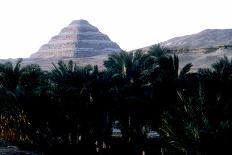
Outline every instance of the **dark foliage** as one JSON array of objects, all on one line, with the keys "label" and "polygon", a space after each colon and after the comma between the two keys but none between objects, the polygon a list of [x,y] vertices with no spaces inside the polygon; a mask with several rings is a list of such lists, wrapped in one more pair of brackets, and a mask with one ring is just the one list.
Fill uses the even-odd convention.
[{"label": "dark foliage", "polygon": [[71,61],[66,64],[61,61],[54,65],[54,69],[50,71],[43,71],[39,66],[34,64],[21,67],[22,59],[13,64],[9,62],[0,65],[0,137],[12,142],[21,147],[35,148],[46,154],[101,154],[105,155],[128,154],[161,154],[224,154],[231,151],[230,147],[232,135],[232,61],[225,57],[220,59],[207,69],[200,69],[194,72],[191,70],[192,64],[187,64],[180,69],[178,56],[170,54],[168,50],[157,46],[152,47],[146,54],[141,51],[125,52],[110,55],[108,59],[104,62],[105,70],[99,71],[97,66],[89,66],[82,67],[78,66]]}]

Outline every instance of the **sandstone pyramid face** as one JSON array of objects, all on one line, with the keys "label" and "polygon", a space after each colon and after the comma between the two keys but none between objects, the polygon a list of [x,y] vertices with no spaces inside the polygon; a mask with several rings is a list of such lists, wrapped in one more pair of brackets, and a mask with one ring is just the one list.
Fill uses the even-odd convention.
[{"label": "sandstone pyramid face", "polygon": [[61,32],[57,35],[51,38],[49,42],[48,43],[43,45],[39,50],[39,51],[31,55],[31,58],[45,58],[43,59],[50,58],[73,58],[71,57],[77,58],[90,57],[104,54],[108,54],[113,52],[117,52],[121,51],[121,49],[116,43],[111,41],[108,36],[102,33],[94,26],[90,25],[88,21],[84,20],[76,20],[71,22],[71,24],[61,30]]}]

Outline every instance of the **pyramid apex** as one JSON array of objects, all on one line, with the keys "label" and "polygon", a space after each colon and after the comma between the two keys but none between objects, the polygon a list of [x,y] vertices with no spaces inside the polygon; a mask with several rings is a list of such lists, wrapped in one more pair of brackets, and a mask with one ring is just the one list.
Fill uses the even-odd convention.
[{"label": "pyramid apex", "polygon": [[73,20],[70,24],[70,25],[83,24],[88,24],[90,23],[86,20],[82,19],[78,20]]}]

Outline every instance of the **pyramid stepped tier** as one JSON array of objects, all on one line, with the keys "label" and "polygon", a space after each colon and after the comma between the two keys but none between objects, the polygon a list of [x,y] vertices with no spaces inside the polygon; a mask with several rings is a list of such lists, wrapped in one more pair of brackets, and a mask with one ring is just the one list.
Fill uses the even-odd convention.
[{"label": "pyramid stepped tier", "polygon": [[61,32],[57,35],[51,38],[49,42],[41,47],[38,52],[35,53],[31,55],[31,58],[68,58],[75,57],[79,58],[84,57],[88,57],[105,54],[109,54],[113,52],[117,52],[121,51],[121,48],[114,42],[112,42],[108,36],[100,32],[96,27],[89,24],[88,21],[84,20],[76,20],[72,22],[71,23],[71,24],[61,30]]}]

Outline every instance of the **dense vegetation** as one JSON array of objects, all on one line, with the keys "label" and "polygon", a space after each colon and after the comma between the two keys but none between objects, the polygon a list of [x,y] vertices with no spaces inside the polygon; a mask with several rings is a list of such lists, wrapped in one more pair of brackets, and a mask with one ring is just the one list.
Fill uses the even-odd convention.
[{"label": "dense vegetation", "polygon": [[61,61],[50,71],[44,71],[36,64],[21,66],[22,59],[18,60],[16,64],[9,62],[0,65],[0,137],[12,142],[21,147],[33,148],[48,154],[70,154],[74,152],[78,154],[130,154],[134,155],[143,153],[150,154],[188,154],[192,155],[224,154],[231,151],[230,146],[232,135],[232,61],[225,57],[220,59],[207,69],[191,70],[192,64],[187,64],[180,69],[178,56],[169,54],[168,50],[155,46],[146,53],[138,51],[113,54],[104,62],[105,70],[99,71],[97,66],[88,66],[82,67],[75,65],[71,60],[67,65]]}]

